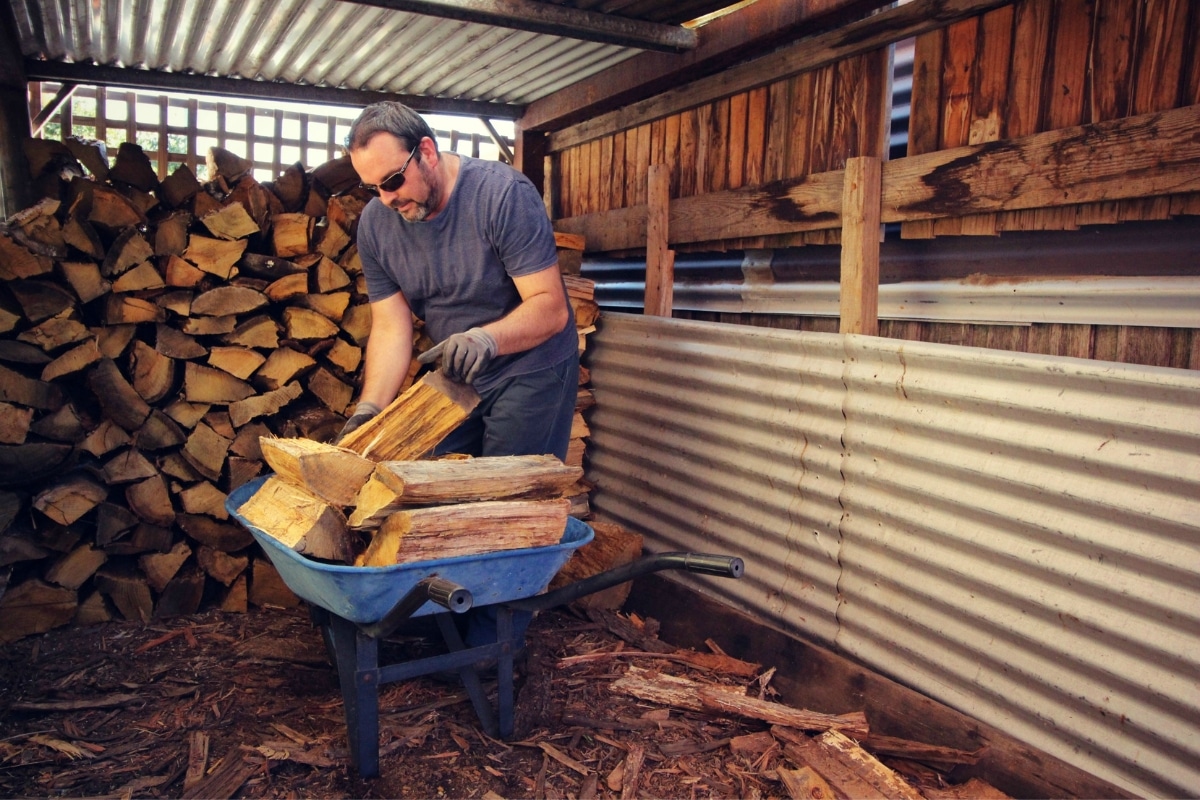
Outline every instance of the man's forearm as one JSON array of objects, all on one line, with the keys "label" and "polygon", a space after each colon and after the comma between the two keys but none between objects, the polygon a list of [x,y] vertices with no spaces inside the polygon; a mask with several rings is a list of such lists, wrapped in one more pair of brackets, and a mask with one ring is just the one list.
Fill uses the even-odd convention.
[{"label": "man's forearm", "polygon": [[502,319],[480,326],[495,338],[500,355],[522,352],[543,343],[565,327],[569,319],[569,307],[566,293],[559,268],[555,265],[537,273],[513,279],[523,301]]}]

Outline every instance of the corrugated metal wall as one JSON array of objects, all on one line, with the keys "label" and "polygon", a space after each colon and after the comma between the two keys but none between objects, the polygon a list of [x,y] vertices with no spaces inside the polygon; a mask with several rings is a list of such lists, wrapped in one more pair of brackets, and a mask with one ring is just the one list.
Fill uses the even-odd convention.
[{"label": "corrugated metal wall", "polygon": [[607,314],[589,344],[589,365],[598,403],[592,414],[589,472],[596,512],[645,532],[650,549],[731,552],[747,559],[746,580],[695,585],[776,624],[837,647],[890,676],[1115,784],[1144,795],[1187,796],[1200,786],[1200,375],[1190,372],[920,343]]}]

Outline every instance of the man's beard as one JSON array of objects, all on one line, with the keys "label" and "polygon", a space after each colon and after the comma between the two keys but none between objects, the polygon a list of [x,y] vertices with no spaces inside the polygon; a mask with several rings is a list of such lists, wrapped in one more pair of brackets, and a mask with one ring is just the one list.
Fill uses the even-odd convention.
[{"label": "man's beard", "polygon": [[429,189],[426,199],[422,202],[412,201],[411,207],[404,211],[394,208],[397,212],[406,222],[415,223],[424,221],[438,204],[441,197],[441,186],[433,170],[427,168],[423,162],[418,161],[415,166],[419,169],[424,180]]}]

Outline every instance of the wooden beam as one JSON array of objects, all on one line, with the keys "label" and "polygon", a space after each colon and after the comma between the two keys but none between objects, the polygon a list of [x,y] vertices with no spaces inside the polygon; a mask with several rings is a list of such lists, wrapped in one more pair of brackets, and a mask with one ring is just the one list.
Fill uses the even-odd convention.
[{"label": "wooden beam", "polygon": [[878,306],[880,246],[881,160],[874,157],[855,157],[847,160],[844,184],[842,213],[840,319],[839,332],[878,336]]},{"label": "wooden beam", "polygon": [[521,116],[525,106],[477,101],[459,100],[359,90],[166,72],[161,71],[26,59],[24,65],[29,80],[70,81],[94,85],[183,92],[224,97],[255,98],[358,107],[381,101],[399,101],[422,113],[444,113],[507,119],[515,119]]},{"label": "wooden beam", "polygon": [[699,45],[695,50],[676,55],[647,52],[621,62],[599,73],[531,103],[522,119],[522,124],[530,131],[556,130],[654,95],[678,85],[683,80],[691,80],[714,73],[732,64],[790,41],[817,24],[824,26],[833,21],[840,23],[866,14],[888,3],[878,0],[814,0],[800,4],[794,0],[758,0],[744,8],[699,27]]},{"label": "wooden beam", "polygon": [[[668,240],[671,245],[834,228],[840,227],[843,171],[839,170],[786,181],[671,200]],[[588,253],[644,248],[649,209],[646,204],[606,212],[559,219],[554,222],[556,230],[585,236]]]},{"label": "wooden beam", "polygon": [[648,184],[648,215],[646,239],[646,273],[644,303],[644,313],[649,316],[671,317],[673,300],[674,252],[668,248],[669,221],[669,170],[664,165],[656,164],[649,167]]},{"label": "wooden beam", "polygon": [[630,47],[674,53],[694,49],[697,42],[696,31],[680,26],[663,24],[529,0],[342,0],[386,9],[473,23]]},{"label": "wooden beam", "polygon": [[514,154],[503,137],[499,133],[491,121],[486,117],[479,117],[480,120],[487,129],[494,142],[500,150],[505,160],[511,164],[514,160]]},{"label": "wooden beam", "polygon": [[1200,125],[1200,104],[1179,109],[1046,132],[1025,137],[956,148],[887,162],[883,169],[882,221],[889,222],[956,216],[994,211],[1052,207],[1200,191],[1200,141],[1195,134]]},{"label": "wooden beam", "polygon": [[[1200,104],[1164,112],[1042,133],[1016,139],[986,143],[889,161],[882,165],[881,221],[887,223],[1020,209],[1041,208],[1200,191],[1200,142],[1193,133],[1200,127]],[[793,180],[674,200],[670,204],[669,244],[680,244],[841,227],[844,171],[831,171]],[[586,236],[588,252],[644,248],[648,208],[644,205],[556,220],[555,230]]]},{"label": "wooden beam", "polygon": [[79,84],[71,82],[64,82],[59,90],[51,100],[38,114],[31,124],[33,137],[40,136],[42,130],[48,121],[72,96]]},{"label": "wooden beam", "polygon": [[916,0],[910,3],[883,12],[836,30],[803,39],[760,58],[730,68],[716,75],[686,83],[659,95],[627,105],[551,135],[551,152],[557,152],[582,143],[739,93],[770,84],[841,60],[847,57],[875,50],[900,40],[943,27],[957,20],[980,14],[1012,0]]}]

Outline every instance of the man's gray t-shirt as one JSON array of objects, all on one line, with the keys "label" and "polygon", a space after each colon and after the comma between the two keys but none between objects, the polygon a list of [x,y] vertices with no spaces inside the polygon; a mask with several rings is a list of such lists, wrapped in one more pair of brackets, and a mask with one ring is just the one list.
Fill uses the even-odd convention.
[{"label": "man's gray t-shirt", "polygon": [[[368,203],[359,221],[358,242],[369,297],[372,303],[402,291],[414,314],[425,321],[427,335],[438,343],[450,335],[502,318],[522,301],[511,278],[536,273],[558,263],[553,230],[536,189],[525,176],[505,164],[460,156],[461,167],[447,206],[431,220],[410,223],[377,199]],[[578,351],[573,312],[564,329],[533,349],[495,359],[473,385],[483,392],[505,379],[554,366]]]}]

